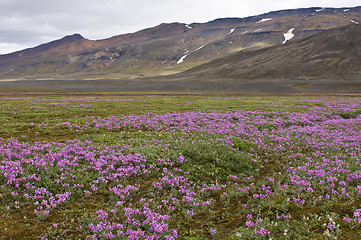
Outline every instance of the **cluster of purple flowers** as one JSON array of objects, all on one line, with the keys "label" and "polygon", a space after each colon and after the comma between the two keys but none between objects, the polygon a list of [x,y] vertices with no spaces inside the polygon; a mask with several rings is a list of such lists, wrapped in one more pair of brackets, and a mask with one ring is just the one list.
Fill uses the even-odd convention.
[{"label": "cluster of purple flowers", "polygon": [[[275,198],[286,204],[295,204],[299,207],[309,206],[328,201],[343,201],[361,197],[361,188],[359,184],[361,177],[361,136],[360,132],[361,116],[343,117],[345,113],[356,113],[361,106],[357,99],[340,102],[327,100],[306,102],[315,106],[304,105],[305,101],[299,102],[295,105],[298,111],[290,112],[258,110],[250,111],[241,110],[222,112],[215,111],[197,112],[148,113],[136,116],[87,117],[76,122],[60,122],[53,125],[28,123],[32,128],[51,129],[65,126],[67,130],[81,132],[91,129],[110,130],[114,129],[131,132],[146,131],[152,140],[143,140],[141,144],[144,148],[155,146],[159,148],[175,151],[174,138],[178,136],[177,142],[196,141],[201,134],[204,139],[218,142],[236,150],[232,139],[237,138],[250,142],[255,146],[247,154],[264,169],[268,163],[283,163],[277,172],[268,172],[264,182],[253,183],[254,176],[229,176],[227,182],[207,184],[191,181],[197,176],[190,176],[189,170],[182,167],[189,161],[179,152],[176,160],[166,156],[155,161],[151,161],[141,154],[129,151],[135,143],[139,144],[136,139],[124,139],[123,144],[115,146],[97,145],[89,141],[46,142],[24,143],[14,139],[0,139],[0,183],[6,184],[12,190],[7,197],[28,202],[33,206],[35,214],[49,215],[53,210],[76,199],[96,195],[104,190],[116,200],[116,204],[108,209],[96,209],[96,219],[87,226],[94,239],[124,237],[131,239],[173,239],[178,237],[177,230],[170,227],[171,215],[185,208],[184,215],[190,218],[207,208],[211,208],[218,201],[237,195],[251,196],[253,202],[272,202]],[[268,235],[272,234],[262,223],[262,217],[252,221],[256,205],[248,205],[244,201],[244,214],[248,215],[248,220],[243,224],[257,235]],[[89,107],[86,103],[95,102],[99,100],[89,98],[85,99],[46,99],[41,101],[73,102],[83,102],[82,107]],[[347,223],[361,224],[361,209],[356,209],[352,217],[342,216]],[[281,216],[277,214],[273,218],[279,221],[292,218],[289,212]],[[165,144],[160,138],[160,134],[166,135],[170,140]],[[221,195],[221,200],[212,197],[213,192]],[[330,221],[328,228],[333,231],[335,223]],[[110,101],[133,101],[128,99],[111,99]],[[150,179],[146,192],[143,184]],[[217,230],[210,228],[210,234],[215,234]]]}]

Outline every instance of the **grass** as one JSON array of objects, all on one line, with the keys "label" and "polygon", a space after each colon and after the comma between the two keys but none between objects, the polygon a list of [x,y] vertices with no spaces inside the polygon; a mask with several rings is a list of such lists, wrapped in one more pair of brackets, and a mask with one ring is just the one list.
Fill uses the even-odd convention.
[{"label": "grass", "polygon": [[[124,229],[141,230],[160,239],[175,237],[186,239],[358,239],[361,235],[359,224],[351,220],[361,203],[358,187],[361,183],[356,175],[359,170],[358,139],[356,135],[361,125],[358,119],[361,107],[358,97],[282,96],[180,95],[133,95],[124,96],[110,95],[96,96],[72,95],[68,96],[58,95],[4,97],[0,99],[0,133],[1,137],[0,172],[0,239],[25,237],[29,239],[107,239],[111,237],[110,224],[123,224]],[[14,175],[14,182],[9,181],[9,172]],[[354,137],[347,135],[349,131],[356,133]],[[150,215],[154,221],[150,223],[146,221]],[[128,239],[124,235],[118,239]],[[163,229],[155,231],[156,226]]]},{"label": "grass", "polygon": [[[252,97],[254,98],[243,97],[227,98],[223,99],[216,96],[181,96],[172,97],[154,96],[142,96],[132,97],[132,101],[116,104],[112,102],[106,102],[100,101],[96,103],[90,103],[91,107],[83,107],[79,104],[83,104],[82,97],[74,97],[80,101],[65,102],[58,106],[52,105],[57,99],[61,102],[64,96],[45,96],[41,98],[45,101],[49,101],[50,104],[42,103],[39,105],[35,102],[39,99],[35,97],[26,97],[19,99],[6,98],[2,100],[2,110],[0,114],[0,119],[3,124],[0,129],[2,138],[18,137],[31,135],[30,141],[34,140],[37,141],[45,140],[50,141],[59,139],[64,140],[70,137],[61,128],[59,132],[39,132],[34,136],[36,132],[28,123],[32,122],[36,124],[53,124],[59,122],[75,121],[87,116],[114,116],[129,115],[133,114],[137,115],[149,112],[161,113],[172,112],[201,111],[224,111],[239,109],[247,110],[258,109],[266,109],[261,104],[271,104],[273,96],[268,98]],[[86,99],[94,100],[102,100],[102,97],[91,97]],[[49,139],[49,135],[53,135],[54,139]],[[271,107],[267,109],[279,109],[276,107]],[[61,139],[65,133],[65,138]],[[289,109],[285,107],[284,111]],[[51,100],[54,100],[52,104]]]}]

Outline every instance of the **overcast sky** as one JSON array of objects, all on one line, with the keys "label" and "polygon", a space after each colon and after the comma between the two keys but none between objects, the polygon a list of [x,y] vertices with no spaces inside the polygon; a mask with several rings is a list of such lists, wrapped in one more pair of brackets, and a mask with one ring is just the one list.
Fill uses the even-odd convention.
[{"label": "overcast sky", "polygon": [[361,5],[360,0],[244,0],[0,0],[0,55],[30,47],[61,38],[66,35],[78,33],[89,39],[102,39],[117,35],[138,31],[142,29],[155,26],[161,23],[179,22],[184,23],[205,22],[224,17],[245,17],[264,13],[275,10],[310,7],[353,7]]}]

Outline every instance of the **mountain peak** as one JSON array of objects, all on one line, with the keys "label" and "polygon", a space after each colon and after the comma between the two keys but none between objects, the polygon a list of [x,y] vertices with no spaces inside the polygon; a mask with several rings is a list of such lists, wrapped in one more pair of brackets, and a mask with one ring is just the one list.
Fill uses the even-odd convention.
[{"label": "mountain peak", "polygon": [[83,36],[77,33],[74,34],[65,36],[60,40],[73,41],[81,40],[85,39]]}]

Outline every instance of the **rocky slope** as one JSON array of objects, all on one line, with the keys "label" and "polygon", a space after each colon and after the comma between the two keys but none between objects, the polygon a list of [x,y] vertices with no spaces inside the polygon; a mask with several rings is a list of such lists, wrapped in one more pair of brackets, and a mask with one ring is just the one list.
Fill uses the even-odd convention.
[{"label": "rocky slope", "polygon": [[354,24],[350,24],[344,27],[332,29],[306,38],[271,47],[253,51],[243,51],[223,58],[217,59],[174,76],[195,79],[296,79],[354,79],[361,80],[361,25]]},{"label": "rocky slope", "polygon": [[174,74],[214,60],[228,56],[241,51],[262,49],[272,46],[289,44],[296,40],[305,38],[333,28],[361,22],[361,7],[347,8],[341,8],[314,8],[277,11],[245,18],[233,18],[217,19],[211,22],[187,24],[178,23],[164,24],[134,33],[116,36],[107,39],[94,41],[85,39],[79,34],[68,36],[61,39],[32,48],[5,55],[0,55],[0,78],[76,78],[80,79],[95,78],[140,78],[144,77]]}]

